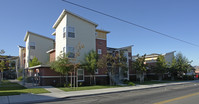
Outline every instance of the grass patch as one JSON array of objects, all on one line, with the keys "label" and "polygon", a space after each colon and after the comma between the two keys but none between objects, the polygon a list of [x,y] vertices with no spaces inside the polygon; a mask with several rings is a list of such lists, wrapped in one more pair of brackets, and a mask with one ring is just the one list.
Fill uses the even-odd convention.
[{"label": "grass patch", "polygon": [[106,85],[102,86],[98,86],[97,85],[93,86],[85,86],[79,87],[75,89],[76,88],[66,88],[60,87],[59,89],[63,90],[64,91],[75,91],[88,90],[98,89],[111,88],[122,87],[120,86],[107,86],[109,85],[105,86]]},{"label": "grass patch", "polygon": [[2,83],[0,85],[0,96],[16,95],[18,95],[26,93],[31,93],[35,94],[44,93],[48,93],[50,92],[42,88],[28,88],[28,89],[22,86],[17,83],[12,83],[8,81],[2,81]]}]

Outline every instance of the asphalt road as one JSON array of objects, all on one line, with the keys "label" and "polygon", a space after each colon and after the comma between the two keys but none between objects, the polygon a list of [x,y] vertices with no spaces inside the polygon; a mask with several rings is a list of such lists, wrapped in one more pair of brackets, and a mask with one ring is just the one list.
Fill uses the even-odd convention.
[{"label": "asphalt road", "polygon": [[199,100],[198,102],[199,96],[199,83],[189,83],[191,84],[177,85],[173,86],[169,86],[157,88],[146,89],[133,91],[123,92],[114,93],[97,95],[88,96],[78,97],[66,98],[54,101],[45,102],[39,103],[35,103],[38,104],[155,104],[153,103],[160,104],[199,104]]}]

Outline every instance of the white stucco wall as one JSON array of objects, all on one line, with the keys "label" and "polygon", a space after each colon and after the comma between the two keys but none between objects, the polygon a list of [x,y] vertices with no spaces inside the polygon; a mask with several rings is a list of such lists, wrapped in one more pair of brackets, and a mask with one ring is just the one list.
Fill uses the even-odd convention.
[{"label": "white stucco wall", "polygon": [[166,53],[165,56],[164,56],[167,63],[167,64],[171,64],[174,57],[174,52],[170,52],[172,53]]},{"label": "white stucco wall", "polygon": [[55,46],[56,52],[55,54],[56,60],[57,58],[63,50],[63,47],[66,47],[66,38],[68,37],[63,38],[63,28],[66,27],[66,19],[67,15],[65,16],[64,17],[57,27],[56,30],[55,43],[56,41],[56,48]]},{"label": "white stucco wall", "polygon": [[[39,61],[43,64],[47,64],[49,61],[49,54],[47,53],[46,52],[51,49],[53,49],[54,45],[53,47],[53,40],[38,36],[34,35],[31,33],[30,32],[26,42],[26,67],[29,67],[28,63],[31,57],[33,58],[34,56],[38,58]],[[30,49],[30,42],[34,42],[35,44],[35,49]]]},{"label": "white stucco wall", "polygon": [[[77,52],[77,48],[76,48],[80,42],[80,45],[84,45],[84,49],[83,47],[80,51],[80,55],[77,59],[77,61],[79,60],[83,60],[85,56],[88,52],[92,50],[96,50],[96,43],[95,28],[96,30],[95,25],[94,25],[83,20],[70,14],[67,14],[67,27],[74,27],[75,29],[75,38],[73,38],[67,37],[67,46],[71,47],[71,46],[75,48],[75,52]],[[66,49],[67,51],[67,48]]]},{"label": "white stucco wall", "polygon": [[25,63],[25,67],[26,69],[29,65],[29,37],[27,37],[26,44],[26,50]]}]

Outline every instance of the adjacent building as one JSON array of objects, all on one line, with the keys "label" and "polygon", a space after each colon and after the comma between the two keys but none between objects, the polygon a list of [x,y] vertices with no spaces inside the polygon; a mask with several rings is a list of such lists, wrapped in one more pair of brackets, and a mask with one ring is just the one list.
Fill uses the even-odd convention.
[{"label": "adjacent building", "polygon": [[[25,55],[23,51],[22,53],[21,51],[20,55],[21,57],[19,58],[23,60],[19,60],[22,61],[26,60],[25,61],[25,68],[28,68],[29,66],[29,61],[31,61],[34,57],[38,58],[38,59],[41,63],[45,65],[46,64],[49,62],[49,54],[45,52],[47,52],[49,50],[54,48],[54,39],[49,38],[42,35],[37,34],[29,31],[27,31],[25,36],[24,41],[26,42],[25,53]],[[24,56],[25,56],[25,59],[23,59]],[[20,66],[24,66],[22,65],[24,64],[20,65]]]},{"label": "adjacent building", "polygon": [[[174,53],[177,51],[173,51],[171,52],[165,53],[163,54],[153,53],[145,56],[145,62],[147,65],[147,70],[145,74],[145,76],[149,79],[155,80],[159,78],[158,77],[154,71],[153,73],[153,69],[156,65],[157,60],[158,56],[163,55],[168,66],[169,65],[171,64],[174,57]],[[139,57],[136,56],[132,56],[132,61],[134,61]],[[165,75],[165,77],[168,77],[168,75]]]},{"label": "adjacent building", "polygon": [[26,52],[26,48],[22,46],[18,45],[19,51],[19,61],[18,65],[19,69],[24,69],[25,68],[25,64]]}]

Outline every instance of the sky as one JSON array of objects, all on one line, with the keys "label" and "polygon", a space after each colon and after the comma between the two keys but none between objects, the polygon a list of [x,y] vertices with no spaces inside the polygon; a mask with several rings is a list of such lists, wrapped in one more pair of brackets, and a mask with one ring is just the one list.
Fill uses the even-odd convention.
[{"label": "sky", "polygon": [[[137,27],[93,12],[84,9],[64,2],[61,0],[0,0],[0,49],[4,49],[6,55],[18,56],[19,52],[17,45],[25,46],[24,38],[27,30],[29,31],[52,38],[55,38],[51,34],[55,31],[52,27],[62,11],[65,9],[70,11],[81,16],[98,24],[98,29],[106,30],[111,32],[107,36],[107,46],[116,48],[134,45],[132,49],[132,55],[158,53],[162,54],[173,51],[180,52],[185,56],[191,61],[192,59],[192,65],[199,65],[199,47],[194,46],[165,37],[158,34]],[[67,0],[76,3],[119,18],[138,24],[169,35],[195,44],[199,45],[199,4],[199,0]]]}]

